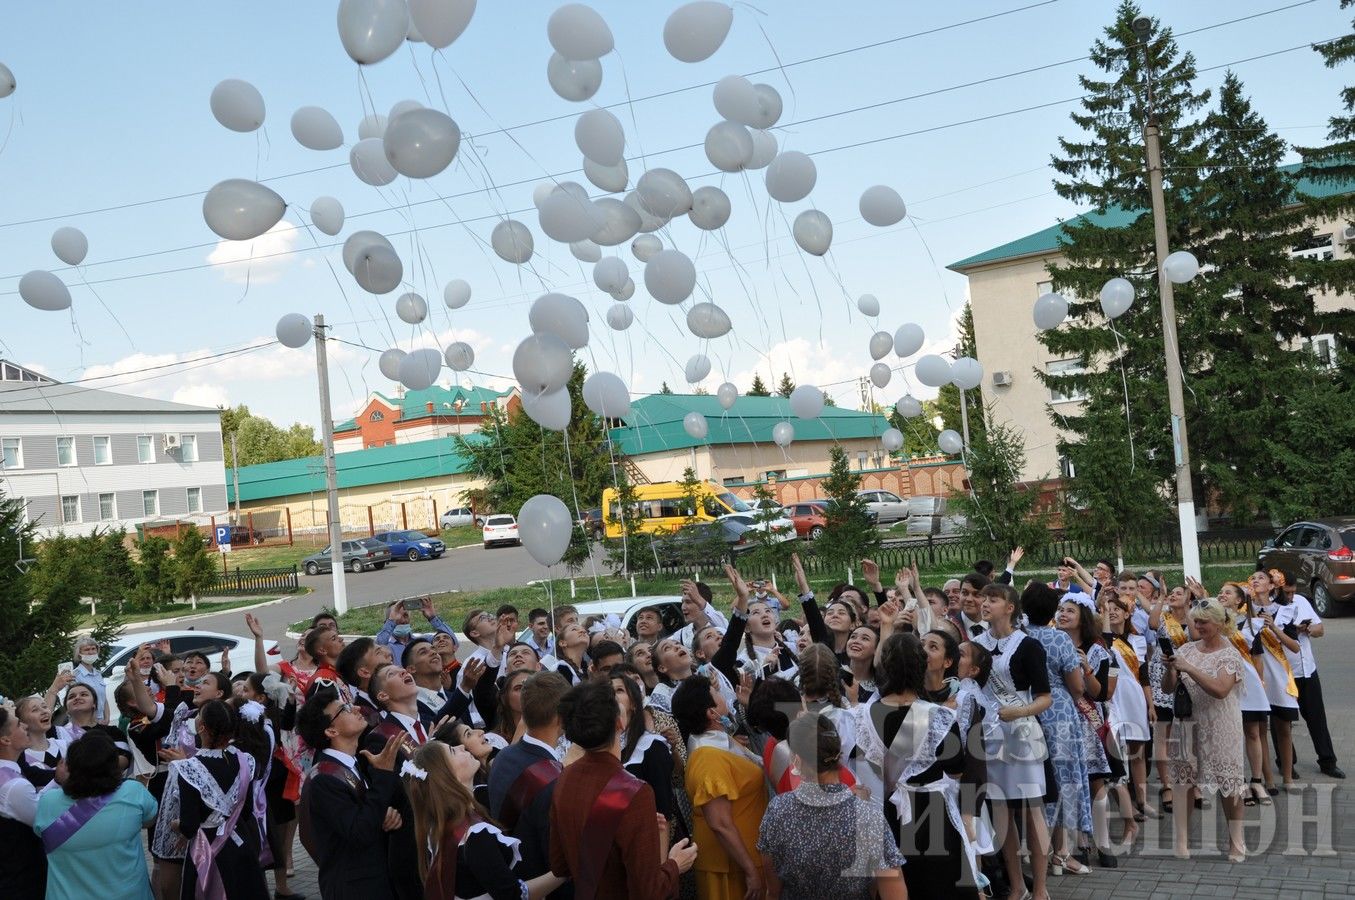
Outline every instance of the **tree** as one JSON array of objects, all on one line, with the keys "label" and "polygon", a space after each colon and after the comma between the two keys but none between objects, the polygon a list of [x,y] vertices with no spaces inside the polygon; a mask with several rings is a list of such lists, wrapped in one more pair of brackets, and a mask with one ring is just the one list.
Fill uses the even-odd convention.
[{"label": "tree", "polygon": [[1349,514],[1355,507],[1355,480],[1349,476],[1355,469],[1355,380],[1350,359],[1345,352],[1339,351],[1341,358],[1335,373],[1310,361],[1289,404],[1283,426],[1272,436],[1274,456],[1277,462],[1277,481],[1285,486],[1269,503],[1270,520],[1278,525],[1297,520]]},{"label": "tree", "polygon": [[[934,404],[934,412],[929,412],[927,416],[941,415],[943,427],[964,434],[961,412],[960,393],[958,388],[948,383],[940,388]],[[956,357],[968,357],[977,359],[978,354],[974,331],[972,308],[967,302],[958,321],[958,338],[955,353]],[[986,426],[982,408],[981,393],[973,391],[967,395],[969,426],[971,438]],[[935,437],[933,432],[932,442],[935,453]]]},{"label": "tree", "polygon": [[758,526],[747,534],[755,548],[746,554],[747,563],[740,564],[755,570],[766,572],[783,570],[795,548],[795,541],[780,539],[777,532],[772,530],[772,523],[784,517],[784,513],[767,483],[761,480],[754,489],[753,495],[758,504],[757,510],[753,517]]},{"label": "tree", "polygon": [[746,395],[752,397],[769,397],[771,394],[762,380],[759,375],[755,374],[752,384]]},{"label": "tree", "polygon": [[627,475],[626,467],[618,462],[613,468],[616,499],[612,505],[602,510],[604,522],[615,521],[621,526],[622,534],[620,539],[606,539],[606,560],[614,574],[625,575],[637,568],[645,568],[653,559],[651,536],[642,529],[643,519],[639,503],[638,493]]},{"label": "tree", "polygon": [[[677,548],[676,563],[687,566],[698,566],[727,561],[729,550],[719,529],[694,529],[672,545]],[[684,469],[681,485],[681,507],[684,517],[684,529],[690,529],[702,521],[702,513],[717,515],[724,510],[717,510],[713,502],[707,495],[703,481],[698,478],[692,466]]]},{"label": "tree", "polygon": [[[888,425],[898,430],[904,435],[904,445],[901,451],[905,458],[934,456],[939,454],[938,433],[933,424],[934,418],[940,414],[935,400],[922,400],[922,415],[905,419],[898,411],[896,406],[889,407],[887,417]],[[875,411],[883,413],[883,408]]]},{"label": "tree", "polygon": [[823,494],[829,502],[825,510],[825,531],[814,543],[814,554],[832,565],[854,565],[857,560],[870,555],[880,547],[880,534],[869,514],[865,502],[858,493],[861,481],[859,474],[853,472],[845,450],[839,444],[830,447],[830,462],[829,473],[822,483]]},{"label": "tree", "polygon": [[141,609],[150,610],[164,609],[175,596],[174,571],[170,541],[157,535],[149,535],[137,543],[138,557],[136,564],[136,580],[131,592],[132,602]]},{"label": "tree", "polygon": [[322,444],[315,439],[312,427],[295,423],[285,430],[264,417],[253,415],[245,404],[231,408],[219,408],[225,451],[225,467],[235,468],[235,460],[231,450],[230,434],[235,432],[241,467],[245,466],[290,459],[305,458],[322,454]]},{"label": "tree", "polygon": [[787,373],[784,372],[777,388],[777,396],[784,398],[789,398],[796,386]]},{"label": "tree", "polygon": [[990,424],[977,440],[972,439],[967,457],[970,491],[955,491],[950,498],[950,509],[965,518],[964,534],[968,548],[978,558],[986,558],[996,561],[1004,560],[1014,548],[1021,547],[1034,556],[1048,540],[1048,511],[1040,509],[1040,483],[1028,485],[1019,482],[1025,463],[1024,441],[1020,430],[1009,425]]},{"label": "tree", "polygon": [[194,600],[204,590],[215,584],[217,576],[213,558],[207,551],[207,543],[200,529],[193,527],[184,530],[175,542],[172,571],[175,593],[177,597]]},{"label": "tree", "polygon": [[661,387],[659,393],[662,395],[672,395],[673,392],[666,381],[661,382]]}]

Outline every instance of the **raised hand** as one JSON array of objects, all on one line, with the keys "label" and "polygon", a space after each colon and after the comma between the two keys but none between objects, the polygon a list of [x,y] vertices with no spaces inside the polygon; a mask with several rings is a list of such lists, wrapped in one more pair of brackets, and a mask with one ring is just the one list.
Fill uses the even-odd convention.
[{"label": "raised hand", "polygon": [[796,581],[798,593],[802,596],[810,592],[809,584],[804,571],[802,563],[797,552],[791,555],[792,570]]},{"label": "raised hand", "polygon": [[874,592],[878,592],[882,589],[880,579],[880,570],[878,564],[874,561],[870,559],[862,559],[860,563],[863,577],[868,587]]},{"label": "raised hand", "polygon": [[486,663],[480,657],[470,657],[461,668],[460,686],[462,691],[468,694],[472,692],[480,679],[486,671]]},{"label": "raised hand", "polygon": [[436,610],[430,596],[424,596],[421,601],[421,611],[425,618],[430,620],[437,615]]},{"label": "raised hand", "polygon": [[1010,554],[1008,560],[1008,567],[1014,570],[1017,565],[1024,556],[1024,547],[1017,546]]},{"label": "raised hand", "polygon": [[1203,584],[1191,576],[1185,575],[1185,582],[1186,587],[1191,596],[1198,600],[1207,597],[1207,592]]},{"label": "raised hand", "polygon": [[746,611],[750,593],[750,589],[741,575],[733,565],[726,563],[724,567],[725,574],[729,581],[735,593],[735,609],[741,612]]},{"label": "raised hand", "polygon": [[393,772],[407,735],[402,731],[388,739],[380,754],[373,754],[365,749],[360,751],[362,755],[373,768],[388,772]]},{"label": "raised hand", "polygon": [[257,638],[263,638],[263,630],[261,625],[252,613],[245,613],[245,621],[250,634]]}]

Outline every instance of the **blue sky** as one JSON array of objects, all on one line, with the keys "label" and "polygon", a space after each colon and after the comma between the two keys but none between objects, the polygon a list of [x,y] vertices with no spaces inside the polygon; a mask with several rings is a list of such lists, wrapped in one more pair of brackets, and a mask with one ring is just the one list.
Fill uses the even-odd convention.
[{"label": "blue sky", "polygon": [[[507,387],[512,347],[528,333],[527,310],[548,289],[576,295],[591,312],[594,337],[581,355],[591,368],[615,371],[638,393],[684,384],[683,363],[703,349],[714,363],[709,390],[728,377],[745,389],[755,370],[771,381],[785,371],[856,406],[856,379],[869,369],[868,335],[916,320],[934,348],[950,347],[952,315],[964,304],[965,279],[942,269],[946,263],[1048,225],[1077,211],[1053,195],[1047,163],[1060,135],[1071,135],[1070,103],[890,140],[879,139],[1077,96],[1085,61],[902,102],[896,99],[1081,56],[1114,13],[1115,3],[1057,0],[1007,15],[778,70],[786,64],[1027,6],[1036,0],[950,4],[891,2],[738,4],[730,37],[710,60],[681,64],[664,53],[660,31],[673,3],[595,2],[617,39],[598,95],[585,104],[562,101],[546,83],[546,21],[557,3],[483,1],[467,31],[441,55],[418,43],[361,72],[339,45],[333,3],[242,2],[227,4],[19,4],[7,11],[0,58],[15,74],[19,89],[0,106],[0,354],[67,380],[96,377],[91,385],[201,404],[242,403],[278,421],[318,422],[312,350],[265,349],[204,363],[184,362],[268,340],[280,314],[324,312],[339,337],[378,349],[471,342],[481,374],[462,379]],[[591,285],[590,269],[539,233],[530,192],[549,173],[584,182],[572,134],[579,112],[628,100],[621,109],[632,181],[648,166],[672,167],[696,185],[719,184],[733,200],[733,218],[715,237],[676,222],[662,237],[696,259],[701,288],[733,318],[734,333],[705,345],[687,332],[681,311],[650,300],[628,245],[618,248],[638,285],[632,329],[612,333],[602,319],[611,299]],[[402,179],[381,190],[359,183],[347,165],[347,149],[313,152],[296,144],[287,124],[297,106],[320,105],[334,113],[351,145],[368,96],[381,113],[404,98],[449,111],[466,136],[454,166],[425,184]],[[761,172],[716,177],[699,146],[716,116],[709,87],[681,89],[770,68],[751,80],[771,83],[786,102],[776,133],[782,148],[814,153],[819,179],[809,199],[769,205]],[[263,178],[292,205],[284,226],[298,225],[315,196],[337,196],[350,217],[338,239],[298,229],[266,235],[253,252],[291,251],[253,264],[221,265],[241,248],[221,245],[201,219],[201,192],[227,177]],[[1260,112],[1291,143],[1319,143],[1352,71],[1329,71],[1307,48],[1235,66]],[[1351,27],[1337,0],[1321,1],[1179,38],[1203,68],[1338,36]],[[395,293],[375,298],[356,286],[329,245],[360,227],[392,234],[411,289],[427,297],[433,313],[422,326],[407,326],[394,316]],[[207,101],[214,84],[228,76],[252,81],[267,101],[267,123],[258,135],[232,133],[214,122]],[[368,390],[393,390],[376,369],[376,353],[341,345],[332,354],[336,417],[345,418]],[[1285,0],[1143,4],[1180,33],[1285,5]],[[486,249],[490,230],[509,209],[536,234],[535,273],[501,262]],[[75,314],[37,312],[17,297],[18,275],[35,268],[55,269],[72,289]],[[893,228],[875,229],[858,218],[859,192],[880,182],[899,190],[911,217]],[[822,259],[803,255],[789,238],[791,218],[813,205],[836,225],[832,254]],[[82,228],[91,246],[80,272],[63,267],[48,248],[51,232],[63,224]],[[473,285],[471,304],[453,312],[442,306],[442,285],[460,277]],[[883,307],[877,324],[856,311],[855,298],[873,292]],[[875,396],[890,403],[915,384],[904,371]],[[1202,86],[1218,85],[1222,69],[1201,75]]]}]

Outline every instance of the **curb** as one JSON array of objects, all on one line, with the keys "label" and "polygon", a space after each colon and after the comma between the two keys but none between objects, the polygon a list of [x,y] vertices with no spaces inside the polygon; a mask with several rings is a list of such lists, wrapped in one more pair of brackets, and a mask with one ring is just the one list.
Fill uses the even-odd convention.
[{"label": "curb", "polygon": [[[158,620],[130,623],[124,626],[123,630],[160,627],[228,613],[243,613],[269,606],[281,604],[296,597],[280,597],[255,604],[215,612],[207,611],[201,611],[187,615]],[[79,635],[90,633],[92,629],[86,628],[75,633]]]}]

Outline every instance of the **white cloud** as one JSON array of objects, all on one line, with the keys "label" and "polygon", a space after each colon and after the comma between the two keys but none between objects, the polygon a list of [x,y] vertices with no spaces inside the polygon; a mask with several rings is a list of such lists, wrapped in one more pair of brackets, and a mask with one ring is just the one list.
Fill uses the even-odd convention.
[{"label": "white cloud", "polygon": [[175,390],[170,399],[175,402],[205,407],[230,406],[230,399],[224,386],[219,384],[198,384],[186,385]]},{"label": "white cloud", "polygon": [[207,262],[220,270],[225,280],[236,284],[274,282],[280,278],[282,272],[292,261],[291,251],[296,247],[298,228],[280,221],[261,236],[249,241],[220,240],[206,258]]}]

